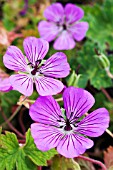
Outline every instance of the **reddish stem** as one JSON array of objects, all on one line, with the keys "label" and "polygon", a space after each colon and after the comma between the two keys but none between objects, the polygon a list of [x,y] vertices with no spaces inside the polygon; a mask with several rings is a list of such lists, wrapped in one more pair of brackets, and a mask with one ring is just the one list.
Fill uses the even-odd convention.
[{"label": "reddish stem", "polygon": [[99,165],[102,169],[103,170],[107,170],[106,166],[101,162],[88,157],[80,155],[81,156],[76,157],[90,162],[91,162],[91,163]]},{"label": "reddish stem", "polygon": [[23,133],[24,135],[26,131],[25,128],[23,121],[23,112],[25,109],[26,108],[22,108],[20,111],[19,116],[19,123],[21,127]]},{"label": "reddish stem", "polygon": [[17,114],[20,110],[22,106],[22,104],[26,99],[28,97],[24,97],[22,101],[21,100],[21,105],[19,105],[12,115],[8,118],[6,122],[5,122],[0,125],[2,126],[6,124],[7,124],[7,122],[10,122]]},{"label": "reddish stem", "polygon": [[8,119],[2,110],[1,109],[1,113],[4,119],[7,123],[11,130],[13,130],[19,137],[24,138],[26,137],[18,131],[8,120]]},{"label": "reddish stem", "polygon": [[25,140],[24,139],[22,140],[19,139],[18,142],[22,144],[25,144]]},{"label": "reddish stem", "polygon": [[103,88],[101,88],[101,90],[108,100],[112,103],[113,103],[113,100],[106,90]]},{"label": "reddish stem", "polygon": [[42,170],[42,167],[40,166],[39,165],[37,170]]}]

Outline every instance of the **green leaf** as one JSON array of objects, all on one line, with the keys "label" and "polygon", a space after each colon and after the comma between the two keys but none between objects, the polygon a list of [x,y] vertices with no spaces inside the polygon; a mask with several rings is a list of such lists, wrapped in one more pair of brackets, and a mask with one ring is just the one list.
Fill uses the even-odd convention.
[{"label": "green leaf", "polygon": [[113,1],[111,0],[104,0],[104,1],[103,5],[95,3],[95,5],[91,6],[87,5],[82,7],[85,11],[85,15],[84,20],[89,22],[89,29],[87,33],[87,37],[88,37],[96,43],[98,43],[98,44],[101,49],[105,49],[107,42],[110,46],[110,49],[113,49],[113,21],[112,17],[113,11]]},{"label": "green leaf", "polygon": [[112,86],[112,81],[111,80],[107,75],[105,71],[106,70],[101,70],[95,69],[95,74],[93,74],[93,75],[90,80],[91,80],[91,86],[92,84],[95,88],[100,89],[103,87],[106,88]]},{"label": "green leaf", "polygon": [[2,127],[0,127],[0,137],[2,132]]},{"label": "green leaf", "polygon": [[17,1],[12,2],[14,3],[5,2],[2,8],[3,12],[3,17],[2,21],[6,29],[9,31],[13,30],[15,28],[19,12],[20,11],[19,6],[19,2]]},{"label": "green leaf", "polygon": [[[13,91],[12,89],[12,91],[5,93],[0,93],[0,102],[2,109],[8,118],[11,114],[11,112],[12,106],[16,105],[19,98],[21,94],[17,91]],[[3,119],[0,113],[0,123],[4,122],[3,121]]]},{"label": "green leaf", "polygon": [[[106,87],[110,87],[112,86],[112,82],[110,78],[107,75],[106,71],[103,69],[102,68],[98,63],[97,59],[96,59],[94,50],[95,46],[92,42],[93,41],[86,41],[84,45],[81,50],[77,52],[77,61],[81,66],[79,72],[79,74],[86,75],[86,80],[90,80],[91,85],[92,85],[96,88],[100,90],[102,86],[103,87],[106,88]],[[113,65],[113,61],[112,61],[108,58],[110,60],[110,64],[111,66]]]},{"label": "green leaf", "polygon": [[75,161],[72,159],[67,159],[63,157],[57,156],[55,156],[52,160],[53,163],[51,167],[51,170],[60,170],[58,169],[69,170],[69,169],[72,170],[70,169],[75,170],[81,170],[79,164]]},{"label": "green leaf", "polygon": [[113,75],[113,55],[109,55],[108,58],[110,62],[110,71]]},{"label": "green leaf", "polygon": [[30,0],[29,3],[29,5],[32,5],[36,3],[38,1],[36,0]]},{"label": "green leaf", "polygon": [[51,159],[51,157],[58,153],[53,149],[47,152],[43,152],[37,149],[30,132],[30,130],[28,130],[28,132],[26,134],[26,143],[24,144],[19,144],[16,136],[14,133],[6,132],[6,134],[5,135],[1,134],[0,139],[0,170],[14,170],[15,168],[18,170],[36,170],[37,168],[37,166],[46,166],[47,164],[47,160]]},{"label": "green leaf", "polygon": [[24,147],[24,151],[28,156],[36,165],[45,166],[47,165],[47,160],[50,160],[52,156],[53,157],[56,153],[57,155],[57,151],[54,149],[52,149],[47,152],[43,152],[37,149],[35,143],[34,145],[34,141],[31,135],[30,131],[29,129],[26,135],[26,143]]},{"label": "green leaf", "polygon": [[88,78],[87,74],[81,74],[81,75],[80,79],[78,83],[78,87],[83,88],[85,88],[87,86]]},{"label": "green leaf", "polygon": [[18,159],[18,155],[19,145],[15,134],[8,132],[6,132],[6,135],[1,135],[1,140],[0,155],[0,169],[3,170],[6,168],[6,170],[13,170],[15,166],[16,162],[16,159]]},{"label": "green leaf", "polygon": [[[105,96],[102,92],[98,92],[100,93],[96,93],[94,97],[95,99],[95,103],[93,107],[94,109],[98,109],[100,107],[105,107],[105,102],[107,102],[107,100]],[[107,108],[108,110],[108,107]]]},{"label": "green leaf", "polygon": [[15,27],[16,26],[14,22],[12,22],[12,20],[8,18],[5,18],[2,20],[5,27],[8,31],[12,31]]}]

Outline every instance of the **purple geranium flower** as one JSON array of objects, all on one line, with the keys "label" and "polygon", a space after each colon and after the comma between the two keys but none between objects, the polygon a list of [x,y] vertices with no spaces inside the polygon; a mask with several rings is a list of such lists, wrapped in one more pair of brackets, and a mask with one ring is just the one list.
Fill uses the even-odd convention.
[{"label": "purple geranium flower", "polygon": [[13,70],[17,71],[19,74],[12,75],[10,78],[10,81],[13,88],[18,91],[27,96],[31,95],[33,91],[33,83],[35,83],[38,93],[43,96],[49,95],[53,95],[58,93],[61,92],[64,87],[63,83],[58,80],[54,79],[55,78],[61,78],[66,77],[69,73],[70,68],[68,62],[67,64],[67,59],[65,54],[61,52],[58,52],[54,54],[42,64],[43,60],[43,59],[47,53],[49,48],[49,44],[46,40],[40,39],[33,37],[29,37],[25,39],[23,43],[24,49],[26,56],[24,56],[20,49],[15,46],[10,46],[6,52],[3,59],[4,61],[5,66],[10,69]]},{"label": "purple geranium flower", "polygon": [[30,111],[30,115],[33,120],[37,122],[38,123],[33,123],[31,126],[31,132],[34,139],[35,145],[36,143],[37,148],[43,151],[46,151],[52,148],[57,147],[57,151],[62,155],[68,158],[72,158],[84,153],[86,149],[91,148],[93,145],[93,141],[88,138],[87,136],[92,137],[97,137],[103,134],[106,128],[108,127],[109,123],[109,115],[108,111],[104,108],[97,109],[81,120],[79,122],[79,118],[81,118],[93,105],[95,101],[92,95],[87,91],[80,88],[79,88],[70,87],[65,90],[63,94],[64,106],[64,113],[63,115],[58,104],[54,99],[52,96],[44,96],[46,97],[41,96],[37,99],[35,103],[31,106]]},{"label": "purple geranium flower", "polygon": [[73,4],[68,3],[64,8],[60,3],[55,3],[50,6],[44,11],[44,15],[47,20],[48,21],[41,21],[38,26],[38,29],[41,37],[45,39],[49,42],[53,41],[52,40],[56,39],[54,43],[54,48],[58,50],[66,50],[71,49],[75,47],[75,41],[73,40],[80,41],[85,37],[85,36],[88,29],[88,23],[86,22],[79,22],[79,21],[84,15],[84,11],[80,8]]}]

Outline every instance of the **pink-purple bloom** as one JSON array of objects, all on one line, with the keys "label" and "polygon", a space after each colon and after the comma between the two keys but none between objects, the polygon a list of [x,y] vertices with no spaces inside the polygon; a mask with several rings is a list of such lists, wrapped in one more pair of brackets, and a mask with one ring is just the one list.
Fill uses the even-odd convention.
[{"label": "pink-purple bloom", "polygon": [[18,47],[14,46],[9,46],[3,58],[4,63],[6,67],[19,73],[11,76],[10,77],[10,82],[12,86],[15,90],[17,90],[26,96],[30,96],[33,92],[33,84],[35,83],[36,88],[39,94],[43,96],[49,95],[53,95],[58,93],[61,92],[64,87],[63,83],[61,81],[54,79],[57,78],[61,78],[66,77],[69,73],[70,69],[69,65],[67,61],[67,58],[65,54],[61,52],[58,52],[54,54],[48,59],[45,62],[43,59],[47,53],[49,48],[49,45],[47,41],[40,38],[40,39],[33,37],[29,37],[24,40],[23,45],[24,47],[25,57],[22,52]]},{"label": "pink-purple bloom", "polygon": [[53,41],[55,39],[54,45],[53,45],[56,50],[66,50],[74,48],[76,44],[75,41],[81,41],[85,36],[88,29],[88,23],[86,22],[80,22],[84,15],[84,11],[79,7],[73,4],[69,3],[64,7],[59,3],[55,3],[46,8],[45,12],[44,10],[44,15],[47,20],[48,21],[41,21],[38,26],[38,29],[41,37],[45,39],[49,42]]},{"label": "pink-purple bloom", "polygon": [[10,83],[9,78],[9,77],[2,79],[1,77],[0,80],[0,92],[7,92],[11,90],[13,90],[13,89]]},{"label": "pink-purple bloom", "polygon": [[62,112],[59,105],[58,104],[52,96],[40,96],[31,107],[30,110],[30,115],[32,119],[36,122],[31,125],[31,133],[34,139],[34,141],[38,149],[45,151],[56,147],[58,152],[62,155],[68,158],[72,158],[84,153],[87,149],[91,148],[94,144],[92,140],[87,137],[97,137],[103,134],[109,124],[109,115],[108,111],[104,108],[101,108],[94,111],[85,117],[81,120],[81,118],[93,105],[95,101],[92,95],[87,91],[80,88],[68,87],[70,88],[66,88],[63,94],[64,107],[64,111],[62,114]]}]

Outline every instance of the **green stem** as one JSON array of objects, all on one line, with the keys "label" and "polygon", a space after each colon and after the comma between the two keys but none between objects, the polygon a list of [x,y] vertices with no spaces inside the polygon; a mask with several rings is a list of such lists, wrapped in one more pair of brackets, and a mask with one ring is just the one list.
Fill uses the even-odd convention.
[{"label": "green stem", "polygon": [[106,72],[109,78],[110,77],[112,80],[113,78],[113,74],[109,71],[111,70],[107,69]]}]

